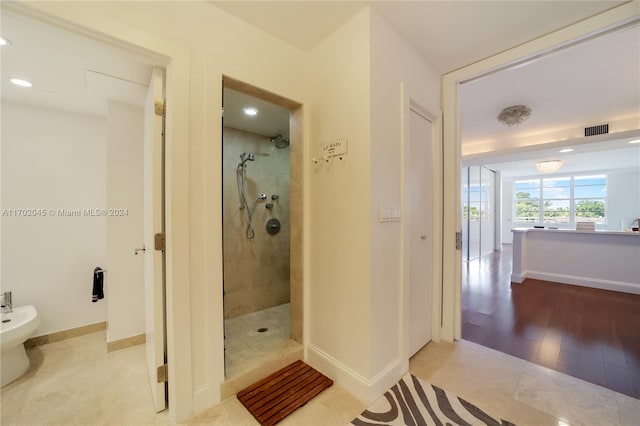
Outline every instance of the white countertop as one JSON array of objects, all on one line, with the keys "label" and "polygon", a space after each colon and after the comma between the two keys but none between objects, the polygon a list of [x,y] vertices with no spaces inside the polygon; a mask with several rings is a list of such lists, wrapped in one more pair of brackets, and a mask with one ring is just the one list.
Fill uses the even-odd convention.
[{"label": "white countertop", "polygon": [[532,228],[518,227],[511,230],[513,232],[542,232],[565,233],[577,234],[594,235],[611,235],[636,236],[636,237],[640,236],[640,232],[624,231],[601,230],[591,231],[577,231],[574,229],[560,229],[538,228]]}]

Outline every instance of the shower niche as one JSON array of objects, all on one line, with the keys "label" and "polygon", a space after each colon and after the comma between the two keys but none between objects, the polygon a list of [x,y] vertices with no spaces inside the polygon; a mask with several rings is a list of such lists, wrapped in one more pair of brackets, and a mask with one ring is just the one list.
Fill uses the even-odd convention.
[{"label": "shower niche", "polygon": [[241,374],[247,365],[254,366],[258,360],[275,355],[291,338],[291,284],[291,165],[289,127],[291,110],[230,88],[225,81],[222,149],[223,217],[223,268],[225,339],[225,369],[227,378]]}]

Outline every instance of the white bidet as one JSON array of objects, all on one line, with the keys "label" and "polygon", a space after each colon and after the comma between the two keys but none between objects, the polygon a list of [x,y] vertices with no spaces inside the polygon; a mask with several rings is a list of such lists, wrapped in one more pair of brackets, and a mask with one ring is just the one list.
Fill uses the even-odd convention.
[{"label": "white bidet", "polygon": [[0,378],[1,386],[4,386],[12,382],[24,374],[29,368],[30,363],[23,344],[33,333],[40,323],[40,319],[34,306],[29,305],[15,308],[14,307],[13,312],[1,314],[0,332]]}]

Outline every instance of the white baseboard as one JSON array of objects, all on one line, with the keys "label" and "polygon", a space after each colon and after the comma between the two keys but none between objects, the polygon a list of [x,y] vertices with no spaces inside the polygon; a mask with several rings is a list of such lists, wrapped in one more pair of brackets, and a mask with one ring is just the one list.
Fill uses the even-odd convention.
[{"label": "white baseboard", "polygon": [[206,385],[202,385],[197,389],[193,391],[193,413],[197,413],[211,407],[212,403],[209,392],[209,387]]},{"label": "white baseboard", "polygon": [[[521,275],[523,279],[528,278],[567,284],[621,292],[635,294],[640,294],[640,284],[598,279],[586,277],[560,274],[535,271],[527,271]],[[513,281],[517,283],[522,281]],[[514,276],[512,274],[512,282]]]},{"label": "white baseboard", "polygon": [[511,282],[518,283],[522,283],[527,277],[527,273],[526,271],[520,274],[511,274]]},{"label": "white baseboard", "polygon": [[310,344],[307,348],[305,361],[312,366],[331,378],[337,383],[364,403],[368,405],[385,392],[392,386],[399,381],[402,376],[408,371],[408,361],[403,363],[399,359],[395,359],[374,377],[371,379],[367,379],[357,372],[350,368],[320,349]]}]

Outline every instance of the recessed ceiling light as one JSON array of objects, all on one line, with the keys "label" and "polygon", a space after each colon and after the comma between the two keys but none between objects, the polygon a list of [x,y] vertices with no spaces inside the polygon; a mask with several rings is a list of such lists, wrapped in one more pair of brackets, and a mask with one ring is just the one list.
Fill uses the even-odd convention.
[{"label": "recessed ceiling light", "polygon": [[559,150],[560,153],[566,153],[574,151],[576,149],[570,148],[567,148]]},{"label": "recessed ceiling light", "polygon": [[256,108],[250,107],[245,107],[247,108],[243,108],[243,110],[246,115],[253,116],[257,115],[258,111]]},{"label": "recessed ceiling light", "polygon": [[9,44],[9,40],[6,39],[2,37],[0,37],[0,46],[4,46]]},{"label": "recessed ceiling light", "polygon": [[638,140],[632,140],[628,142],[631,144],[636,144],[640,143],[640,139],[636,139]]},{"label": "recessed ceiling light", "polygon": [[33,85],[32,83],[26,80],[17,78],[11,78],[10,81],[12,83],[15,85],[17,85],[23,87],[32,87]]}]

